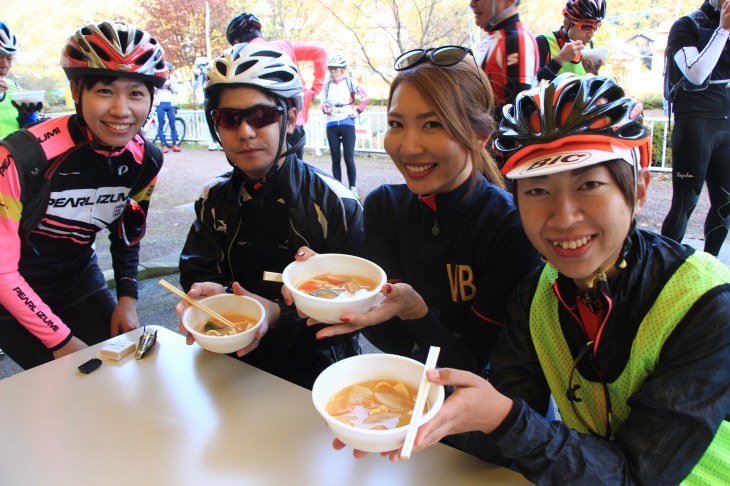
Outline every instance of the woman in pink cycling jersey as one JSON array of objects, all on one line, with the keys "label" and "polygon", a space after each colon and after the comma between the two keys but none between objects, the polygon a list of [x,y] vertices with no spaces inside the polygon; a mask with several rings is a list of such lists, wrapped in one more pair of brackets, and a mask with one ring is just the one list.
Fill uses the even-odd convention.
[{"label": "woman in pink cycling jersey", "polygon": [[[151,109],[154,87],[161,87],[169,75],[163,49],[148,33],[123,22],[103,22],[82,27],[68,39],[60,61],[70,82],[77,114],[48,120],[30,127],[29,131],[41,143],[37,153],[19,150],[19,131],[7,139],[15,149],[11,153],[8,145],[0,146],[0,237],[3,242],[3,258],[0,262],[0,347],[23,368],[27,369],[139,327],[136,311],[139,240],[143,234],[148,205],[162,161],[160,150],[149,146],[139,132]],[[98,264],[93,245],[97,232],[109,228],[118,302],[113,298]],[[37,177],[25,168],[38,166],[44,154],[49,164]]]}]

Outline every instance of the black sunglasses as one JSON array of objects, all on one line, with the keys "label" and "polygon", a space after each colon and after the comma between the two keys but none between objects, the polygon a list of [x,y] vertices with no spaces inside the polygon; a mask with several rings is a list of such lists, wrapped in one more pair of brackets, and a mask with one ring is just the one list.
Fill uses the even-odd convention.
[{"label": "black sunglasses", "polygon": [[245,119],[248,124],[254,128],[262,128],[271,124],[279,121],[284,111],[284,107],[261,105],[246,109],[224,108],[215,109],[209,112],[215,126],[230,129],[237,129]]},{"label": "black sunglasses", "polygon": [[424,62],[429,61],[441,67],[448,67],[456,65],[469,54],[473,54],[471,49],[462,46],[451,45],[434,48],[425,49],[421,48],[408,51],[402,54],[395,60],[394,67],[395,71],[403,71],[414,67]]},{"label": "black sunglasses", "polygon": [[[612,416],[611,402],[608,388],[600,371],[594,361],[592,351],[594,343],[592,340],[578,354],[573,364],[569,377],[567,397],[576,416],[582,425],[593,435],[610,439],[612,435],[612,426],[611,428]],[[604,396],[605,408],[605,433],[601,434],[592,428],[580,413],[579,408],[577,404],[584,401],[576,395],[581,388],[581,385],[574,385],[573,380],[574,374],[579,364],[587,354],[589,356],[588,363],[599,378],[601,382]]]}]

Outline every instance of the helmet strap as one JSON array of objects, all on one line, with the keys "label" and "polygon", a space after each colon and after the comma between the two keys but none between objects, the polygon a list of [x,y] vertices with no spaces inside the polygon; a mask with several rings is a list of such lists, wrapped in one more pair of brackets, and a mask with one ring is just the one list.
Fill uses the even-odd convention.
[{"label": "helmet strap", "polygon": [[287,102],[280,98],[278,98],[278,103],[285,110],[282,116],[282,122],[280,136],[279,146],[274,166],[282,158],[284,158],[299,151],[306,144],[305,138],[301,138],[295,145],[290,147],[285,152],[281,153],[282,146],[286,145],[286,129],[289,119],[288,110],[289,106]]},{"label": "helmet strap", "polygon": [[620,252],[618,256],[597,270],[588,278],[586,283],[588,288],[591,289],[595,286],[596,281],[606,281],[607,279],[605,272],[614,267],[619,270],[626,268],[627,264],[626,258],[630,248],[630,236],[634,233],[636,225],[636,220],[633,219],[628,233],[625,239]]},{"label": "helmet strap", "polygon": [[490,28],[496,26],[499,21],[501,21],[511,7],[517,7],[519,4],[519,0],[516,0],[512,5],[505,7],[498,15],[496,12],[496,1],[492,1],[492,10],[491,19],[488,23],[487,27]]}]

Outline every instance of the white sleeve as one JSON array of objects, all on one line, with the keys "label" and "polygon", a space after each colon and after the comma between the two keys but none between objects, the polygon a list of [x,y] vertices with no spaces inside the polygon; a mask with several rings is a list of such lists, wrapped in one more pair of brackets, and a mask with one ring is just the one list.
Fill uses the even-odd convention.
[{"label": "white sleeve", "polygon": [[702,84],[711,74],[717,62],[722,54],[730,32],[718,27],[715,31],[710,41],[701,53],[696,46],[691,46],[684,47],[676,52],[674,59],[678,67],[685,77],[693,84]]}]

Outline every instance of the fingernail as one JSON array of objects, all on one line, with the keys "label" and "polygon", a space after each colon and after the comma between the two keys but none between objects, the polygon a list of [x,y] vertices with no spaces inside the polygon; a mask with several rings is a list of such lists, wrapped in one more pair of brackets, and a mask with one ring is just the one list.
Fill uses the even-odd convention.
[{"label": "fingernail", "polygon": [[340,321],[345,323],[349,323],[349,318],[345,317],[342,317],[341,316]]},{"label": "fingernail", "polygon": [[284,299],[285,304],[289,305],[289,297],[287,296],[285,296]]},{"label": "fingernail", "polygon": [[392,288],[391,285],[387,284],[383,286],[383,293],[387,295],[391,293],[392,292]]},{"label": "fingernail", "polygon": [[301,251],[297,253],[296,256],[301,257],[305,255],[305,252],[303,251]]}]

